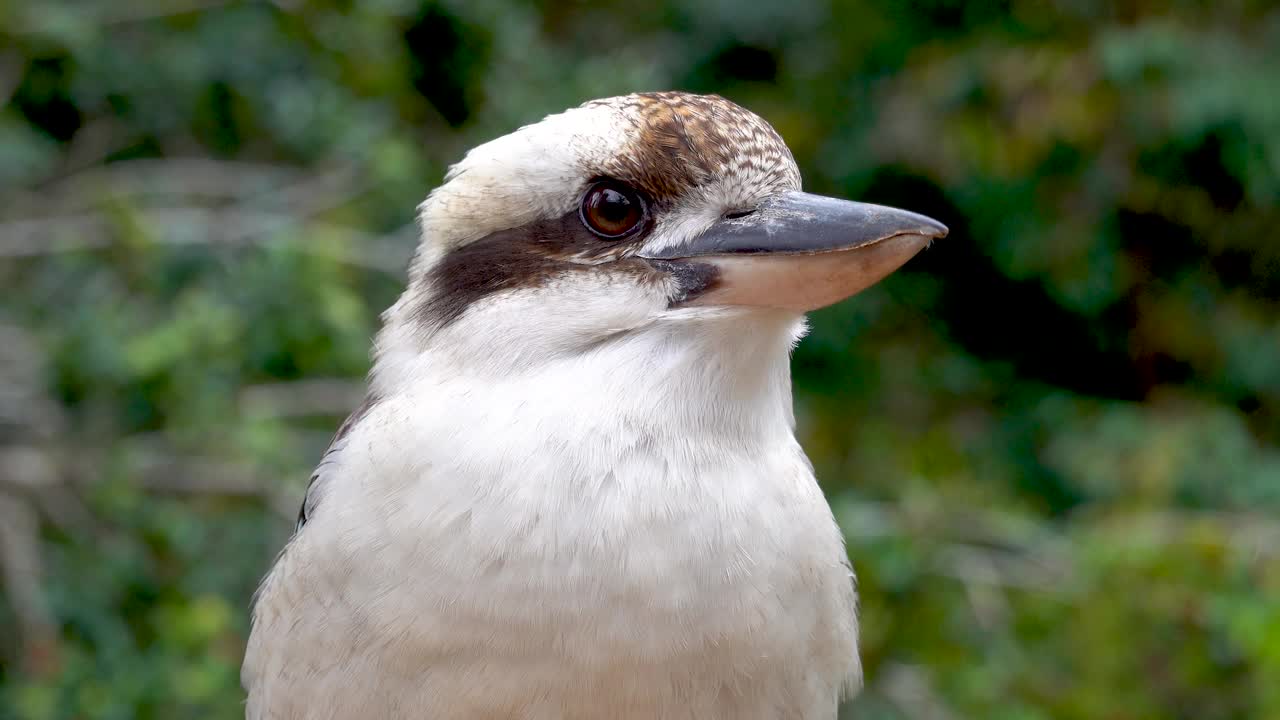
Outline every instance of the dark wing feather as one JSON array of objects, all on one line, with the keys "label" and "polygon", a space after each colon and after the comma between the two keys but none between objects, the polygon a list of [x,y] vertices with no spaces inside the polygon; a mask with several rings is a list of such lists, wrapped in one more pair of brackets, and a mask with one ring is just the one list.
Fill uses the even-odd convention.
[{"label": "dark wing feather", "polygon": [[367,415],[378,400],[374,395],[368,395],[364,400],[341,424],[309,480],[303,502],[299,511],[294,533],[301,530],[318,505],[328,481],[327,469],[333,465],[346,437],[354,426]]}]

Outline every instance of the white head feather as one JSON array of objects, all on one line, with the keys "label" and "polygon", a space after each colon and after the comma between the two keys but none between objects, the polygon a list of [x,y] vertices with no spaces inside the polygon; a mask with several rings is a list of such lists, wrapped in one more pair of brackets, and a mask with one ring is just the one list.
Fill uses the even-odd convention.
[{"label": "white head feather", "polygon": [[[800,314],[766,310],[674,307],[670,300],[677,289],[670,278],[627,271],[620,263],[639,253],[660,250],[699,235],[728,212],[750,207],[773,194],[799,189],[799,172],[784,142],[764,119],[722,98],[674,93],[646,93],[592,101],[473,148],[418,208],[422,240],[410,272],[410,285],[399,301],[385,315],[385,328],[378,340],[375,385],[389,391],[410,367],[446,358],[473,371],[524,372],[541,363],[647,328],[663,343],[672,323],[734,321],[735,327],[723,329],[726,339],[743,334],[742,316],[757,316],[776,338],[775,362],[785,362],[788,350],[804,330]],[[423,306],[445,291],[434,273],[450,254],[499,234],[575,213],[587,188],[602,176],[620,178],[647,190],[654,203],[654,224],[641,243],[621,246],[614,255],[564,258],[566,270],[571,264],[592,265],[592,272],[552,272],[468,302],[463,316],[441,327],[423,314]],[[729,345],[716,352],[734,354]]]}]

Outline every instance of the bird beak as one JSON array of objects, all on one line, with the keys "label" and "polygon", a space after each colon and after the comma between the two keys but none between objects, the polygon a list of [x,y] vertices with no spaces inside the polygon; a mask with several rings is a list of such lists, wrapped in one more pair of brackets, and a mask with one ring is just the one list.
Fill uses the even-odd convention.
[{"label": "bird beak", "polygon": [[733,305],[783,308],[802,312],[821,308],[860,292],[894,271],[931,242],[948,234],[948,227],[926,216],[890,207],[848,201],[796,191],[765,200],[752,214],[720,220],[705,232],[685,242],[641,255],[657,260],[707,263],[716,269],[716,280],[707,291],[688,301],[692,305]]}]

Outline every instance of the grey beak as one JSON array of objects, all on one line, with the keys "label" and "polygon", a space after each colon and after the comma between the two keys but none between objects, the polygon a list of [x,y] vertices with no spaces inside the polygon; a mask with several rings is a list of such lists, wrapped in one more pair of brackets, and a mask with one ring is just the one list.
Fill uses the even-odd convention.
[{"label": "grey beak", "polygon": [[859,248],[901,235],[912,235],[939,239],[949,233],[946,226],[926,216],[890,207],[849,201],[796,191],[766,200],[752,213],[722,219],[702,234],[678,245],[645,253],[644,257],[669,260],[714,255],[773,254],[810,254]]}]

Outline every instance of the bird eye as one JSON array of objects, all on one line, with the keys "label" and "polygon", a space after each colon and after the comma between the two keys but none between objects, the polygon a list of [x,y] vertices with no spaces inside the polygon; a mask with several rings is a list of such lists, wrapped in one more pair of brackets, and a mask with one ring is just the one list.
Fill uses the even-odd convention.
[{"label": "bird eye", "polygon": [[640,226],[646,215],[644,201],[636,191],[624,184],[615,181],[605,180],[596,183],[589,188],[583,198],[580,213],[582,222],[592,231],[603,238],[616,239],[627,235]]}]

